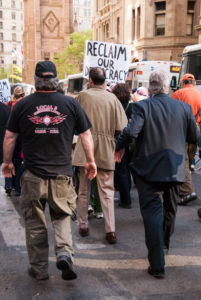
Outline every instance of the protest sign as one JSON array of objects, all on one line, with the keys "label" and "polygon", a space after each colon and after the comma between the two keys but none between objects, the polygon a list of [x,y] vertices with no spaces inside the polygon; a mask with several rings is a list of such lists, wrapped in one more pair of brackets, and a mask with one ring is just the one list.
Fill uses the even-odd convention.
[{"label": "protest sign", "polygon": [[8,79],[2,79],[4,80],[0,80],[0,102],[6,103],[6,102],[10,100],[11,97],[10,86]]},{"label": "protest sign", "polygon": [[126,80],[128,74],[128,70],[130,62],[131,52],[131,48],[129,45],[117,44],[103,42],[95,41],[91,41],[87,40],[85,46],[84,68],[83,73],[83,77],[88,78],[89,71],[90,67],[97,67],[104,68],[106,72],[106,78],[109,83],[124,83]]}]

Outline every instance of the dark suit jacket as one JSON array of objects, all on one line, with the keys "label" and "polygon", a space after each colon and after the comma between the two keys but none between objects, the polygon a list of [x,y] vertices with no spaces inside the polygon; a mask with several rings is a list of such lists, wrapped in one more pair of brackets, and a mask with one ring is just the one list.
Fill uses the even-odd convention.
[{"label": "dark suit jacket", "polygon": [[3,142],[5,131],[6,125],[8,118],[9,114],[9,110],[7,106],[4,103],[0,102],[0,163],[2,163],[3,157]]},{"label": "dark suit jacket", "polygon": [[142,176],[145,180],[153,182],[185,182],[185,143],[196,143],[200,137],[200,133],[196,126],[195,117],[193,116],[191,106],[181,101],[170,98],[167,94],[159,94],[152,97],[133,104],[133,113],[130,121],[127,126],[123,131],[116,144],[116,151],[118,151],[130,142],[130,138],[134,138],[136,142],[135,150],[132,156],[131,168],[140,176]]}]

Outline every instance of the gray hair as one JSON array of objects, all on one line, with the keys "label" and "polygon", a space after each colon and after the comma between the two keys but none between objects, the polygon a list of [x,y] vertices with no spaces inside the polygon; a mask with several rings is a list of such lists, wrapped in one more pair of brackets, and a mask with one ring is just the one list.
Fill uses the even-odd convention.
[{"label": "gray hair", "polygon": [[165,72],[160,70],[161,71],[155,71],[152,73],[151,74],[149,78],[149,90],[150,94],[155,95],[161,93],[166,93],[167,89],[169,84],[167,76]]},{"label": "gray hair", "polygon": [[36,90],[44,91],[48,91],[57,90],[59,82],[58,78],[57,77],[53,78],[37,77],[39,76],[34,75],[35,87]]}]

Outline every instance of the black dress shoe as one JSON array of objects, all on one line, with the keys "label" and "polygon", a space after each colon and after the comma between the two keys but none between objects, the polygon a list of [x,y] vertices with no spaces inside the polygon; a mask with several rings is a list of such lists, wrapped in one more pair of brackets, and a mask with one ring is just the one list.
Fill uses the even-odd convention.
[{"label": "black dress shoe", "polygon": [[33,268],[29,268],[28,271],[28,275],[33,278],[37,280],[45,280],[49,279],[49,275],[46,273],[40,273],[36,272]]},{"label": "black dress shoe", "polygon": [[180,202],[179,200],[177,204],[181,206],[183,206],[192,201],[197,199],[197,197],[196,193],[192,193],[192,194],[187,195],[180,198]]},{"label": "black dress shoe", "polygon": [[164,269],[158,270],[154,270],[149,266],[148,270],[147,270],[150,275],[158,279],[161,279],[165,278],[165,273]]},{"label": "black dress shoe", "polygon": [[77,278],[77,275],[73,269],[73,264],[70,258],[71,257],[65,256],[61,256],[57,258],[57,260],[56,265],[58,269],[62,271],[62,279],[67,280],[72,280]]},{"label": "black dress shoe", "polygon": [[114,244],[118,241],[117,240],[115,232],[109,232],[107,233],[106,234],[106,240],[107,240],[109,244]]},{"label": "black dress shoe", "polygon": [[127,209],[131,209],[132,208],[131,204],[124,204],[120,202],[118,205],[119,207]]}]

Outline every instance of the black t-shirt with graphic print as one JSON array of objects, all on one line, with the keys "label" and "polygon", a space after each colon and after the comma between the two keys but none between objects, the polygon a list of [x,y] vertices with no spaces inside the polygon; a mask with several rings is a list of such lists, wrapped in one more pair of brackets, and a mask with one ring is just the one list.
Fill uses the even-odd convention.
[{"label": "black t-shirt with graphic print", "polygon": [[36,175],[43,178],[55,177],[58,175],[63,175],[72,176],[72,164],[71,160],[72,146],[72,141],[75,130],[80,134],[91,128],[91,124],[86,114],[77,101],[71,97],[65,96],[57,92],[36,92],[19,101],[13,108],[8,124],[7,129],[13,132],[20,134],[22,139],[22,148],[25,160],[25,167]]}]

